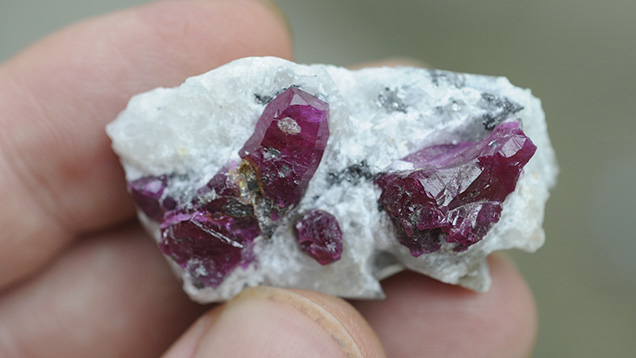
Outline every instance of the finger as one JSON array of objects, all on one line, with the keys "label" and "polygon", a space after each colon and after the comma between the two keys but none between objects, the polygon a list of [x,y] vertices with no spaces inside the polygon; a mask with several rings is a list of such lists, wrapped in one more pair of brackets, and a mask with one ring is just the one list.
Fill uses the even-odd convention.
[{"label": "finger", "polygon": [[33,271],[58,251],[71,237],[116,223],[132,216],[133,206],[126,192],[122,172],[104,131],[105,124],[113,119],[133,94],[159,86],[175,86],[189,76],[204,72],[236,58],[252,55],[266,55],[291,56],[289,35],[281,15],[264,2],[245,0],[219,0],[215,1],[166,1],[114,14],[75,25],[40,42],[0,67],[0,199],[0,227],[4,228],[0,241],[0,288]]},{"label": "finger", "polygon": [[164,351],[202,311],[204,307],[189,301],[151,240],[138,228],[130,228],[118,234],[109,234],[94,239],[79,241],[49,266],[46,271],[6,293],[0,300],[0,357],[156,357]]},{"label": "finger", "polygon": [[266,287],[259,287],[246,290],[223,306],[215,308],[189,330],[166,354],[165,358],[178,357],[327,357],[384,357],[385,353],[377,337],[359,313],[348,303],[340,299],[316,292],[303,290],[289,290]]},{"label": "finger", "polygon": [[389,356],[394,357],[527,357],[531,355],[536,333],[536,312],[532,296],[524,281],[510,261],[494,254],[489,260],[493,282],[491,289],[485,293],[477,293],[455,286],[448,285],[414,273],[403,273],[386,280],[383,285],[387,296],[386,301],[358,301],[354,304],[366,318],[378,334]]}]

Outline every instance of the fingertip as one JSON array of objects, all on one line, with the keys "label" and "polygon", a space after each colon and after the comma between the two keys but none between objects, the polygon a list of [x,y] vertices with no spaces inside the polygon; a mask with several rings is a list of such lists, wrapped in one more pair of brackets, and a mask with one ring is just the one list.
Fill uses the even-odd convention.
[{"label": "fingertip", "polygon": [[353,307],[341,299],[310,291],[281,289],[268,287],[248,288],[224,305],[210,312],[206,323],[207,327],[202,329],[199,322],[194,326],[172,347],[165,357],[264,357],[384,357],[384,352],[377,337]]},{"label": "fingertip", "polygon": [[292,291],[308,299],[327,310],[332,315],[342,324],[355,340],[357,345],[363,353],[363,357],[381,357],[385,356],[385,351],[376,333],[360,312],[350,303],[342,299],[316,291],[309,290],[293,289]]},{"label": "fingertip", "polygon": [[378,334],[389,356],[460,356],[483,357],[526,357],[531,355],[536,335],[537,319],[536,308],[532,294],[525,281],[510,260],[497,254],[489,258],[492,281],[491,289],[485,293],[478,293],[456,286],[445,284],[430,278],[411,272],[404,272],[386,280],[383,285],[387,296],[386,301],[358,301],[354,304],[366,318]]},{"label": "fingertip", "polygon": [[[489,257],[489,262],[493,283],[494,289],[491,311],[503,328],[510,327],[505,331],[509,334],[500,340],[502,352],[509,352],[509,357],[527,357],[531,355],[535,345],[538,328],[538,313],[535,298],[527,282],[520,272],[517,265],[510,256],[503,252],[497,252]],[[501,302],[501,314],[498,314],[497,306]]]},{"label": "fingertip", "polygon": [[221,310],[221,306],[217,306],[212,309],[200,317],[196,322],[192,324],[184,334],[167,350],[163,356],[163,358],[178,358],[195,357],[197,349],[202,338],[206,331],[217,318]]}]

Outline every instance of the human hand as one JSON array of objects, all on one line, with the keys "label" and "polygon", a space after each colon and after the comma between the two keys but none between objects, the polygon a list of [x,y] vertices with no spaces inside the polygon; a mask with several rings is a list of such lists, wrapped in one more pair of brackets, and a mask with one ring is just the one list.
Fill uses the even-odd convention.
[{"label": "human hand", "polygon": [[196,305],[188,300],[152,242],[134,221],[134,206],[126,190],[123,173],[103,129],[122,110],[131,95],[159,86],[175,86],[188,76],[197,75],[239,57],[273,55],[289,59],[292,55],[289,33],[282,16],[271,4],[252,0],[190,1],[165,1],[83,22],[44,39],[0,66],[0,228],[0,357],[154,357],[166,351],[165,357],[335,357],[339,356],[394,357],[520,357],[530,355],[536,330],[536,314],[530,292],[512,264],[499,256],[490,258],[493,286],[488,293],[478,294],[412,273],[401,273],[383,282],[387,300],[347,302],[318,292],[269,288],[251,288],[228,303],[212,307]]}]

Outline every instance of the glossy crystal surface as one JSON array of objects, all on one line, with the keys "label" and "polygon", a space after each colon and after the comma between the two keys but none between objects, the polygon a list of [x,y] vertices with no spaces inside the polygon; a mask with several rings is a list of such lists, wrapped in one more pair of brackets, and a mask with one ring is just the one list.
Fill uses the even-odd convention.
[{"label": "glossy crystal surface", "polygon": [[322,210],[310,210],[304,214],[302,218],[295,225],[297,232],[297,239],[303,252],[315,259],[320,265],[325,265],[336,261],[340,259],[343,250],[342,237],[342,233],[337,220],[332,214]]},{"label": "glossy crystal surface", "polygon": [[314,96],[295,87],[290,87],[276,97],[268,104],[256,125],[254,133],[239,152],[241,157],[255,167],[264,195],[272,200],[274,204],[280,208],[285,208],[299,203],[322,158],[329,135],[328,120],[328,104]]},{"label": "glossy crystal surface", "polygon": [[[173,213],[168,217],[162,226],[162,240],[159,245],[162,252],[173,260],[189,273],[196,285],[216,287],[223,282],[225,276],[241,264],[245,264],[251,261],[251,244],[259,233],[258,223],[254,216],[236,217],[227,214],[223,207],[215,211],[197,211],[190,213]],[[215,203],[221,206],[226,203]]]},{"label": "glossy crystal surface", "polygon": [[157,177],[151,176],[146,176],[129,183],[129,189],[138,207],[151,219],[158,222],[162,219],[165,212],[174,209],[176,204],[173,199],[169,197],[163,198],[164,191],[167,184],[167,180],[166,176],[161,176]]},{"label": "glossy crystal surface", "polygon": [[[260,223],[255,208],[267,208],[266,214],[275,222],[279,217],[279,210],[298,205],[321,160],[329,134],[328,123],[328,104],[295,87],[290,87],[272,100],[265,108],[255,127],[254,133],[239,152],[243,160],[239,163],[228,163],[203,187],[198,189],[194,198],[189,202],[178,207],[173,199],[165,200],[163,193],[167,184],[166,176],[154,177],[150,176],[131,182],[130,188],[137,205],[151,219],[160,223],[161,239],[159,246],[162,252],[174,261],[189,274],[194,284],[200,287],[216,287],[222,283],[225,277],[240,265],[246,266],[255,260],[252,250],[252,243],[262,233],[261,226],[271,226],[271,221]],[[342,250],[342,239],[337,222],[333,216],[325,217],[321,215],[321,219],[307,226],[315,236],[300,243],[303,250],[323,264],[337,260]]]},{"label": "glossy crystal surface", "polygon": [[514,190],[522,169],[537,149],[519,127],[518,121],[499,124],[487,138],[476,142],[462,142],[455,145],[439,145],[427,147],[407,156],[402,160],[413,165],[412,170],[393,171],[382,174],[375,182],[381,189],[380,203],[392,220],[396,228],[398,241],[409,249],[413,257],[439,250],[443,241],[454,244],[454,251],[462,251],[481,240],[492,226],[500,219],[502,201]]}]

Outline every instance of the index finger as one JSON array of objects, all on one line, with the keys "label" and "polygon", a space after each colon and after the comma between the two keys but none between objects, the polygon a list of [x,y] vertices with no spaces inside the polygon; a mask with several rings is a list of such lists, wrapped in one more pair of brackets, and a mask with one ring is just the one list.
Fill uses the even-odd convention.
[{"label": "index finger", "polygon": [[0,67],[0,199],[0,227],[4,228],[0,241],[0,288],[36,270],[73,238],[87,232],[101,229],[132,217],[133,207],[126,190],[122,172],[104,131],[104,126],[122,110],[131,95],[159,86],[175,86],[189,76],[201,73],[239,57],[272,55],[290,58],[291,54],[289,35],[281,14],[264,1],[236,0],[172,1],[156,3],[87,21],[66,29],[36,44]]}]

